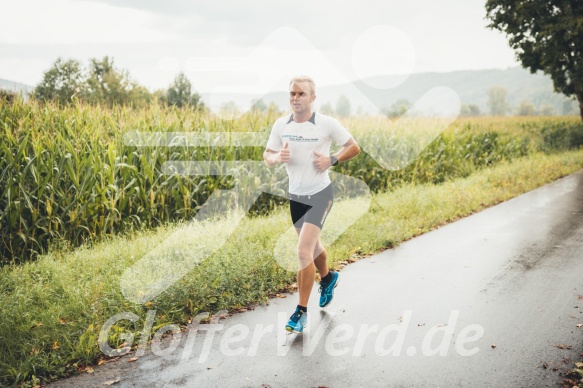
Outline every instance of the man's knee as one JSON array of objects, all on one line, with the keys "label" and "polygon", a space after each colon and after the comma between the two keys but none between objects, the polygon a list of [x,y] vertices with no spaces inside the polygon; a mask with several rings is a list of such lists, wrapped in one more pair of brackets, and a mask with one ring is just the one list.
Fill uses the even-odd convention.
[{"label": "man's knee", "polygon": [[315,248],[313,258],[314,256],[314,259],[318,258],[319,256],[323,254],[325,255],[325,249],[321,243],[319,241]]},{"label": "man's knee", "polygon": [[304,247],[298,247],[297,254],[299,260],[302,267],[304,267],[312,262],[314,258],[314,252],[309,249],[310,248]]}]

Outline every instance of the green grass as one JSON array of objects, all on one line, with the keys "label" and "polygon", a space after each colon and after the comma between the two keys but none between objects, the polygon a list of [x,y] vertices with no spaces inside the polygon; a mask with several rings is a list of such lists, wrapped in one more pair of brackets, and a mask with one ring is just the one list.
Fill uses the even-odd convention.
[{"label": "green grass", "polygon": [[[184,240],[178,248],[192,247],[196,240],[219,234],[241,214],[203,225],[166,224],[154,230],[131,232],[122,236],[110,236],[91,247],[53,249],[35,261],[16,266],[6,266],[0,269],[0,383],[28,385],[73,373],[78,366],[95,364],[102,355],[97,345],[99,331],[104,322],[114,314],[126,311],[136,313],[140,318],[135,328],[143,327],[147,310],[156,309],[155,328],[168,323],[184,325],[198,313],[233,309],[253,303],[267,303],[269,295],[289,288],[295,281],[295,272],[284,269],[274,258],[274,249],[280,236],[290,229],[288,209],[284,206],[266,217],[243,218],[225,245],[149,304],[137,305],[126,300],[120,290],[120,277],[126,269],[174,233],[189,230],[190,240]],[[467,177],[438,184],[407,184],[390,192],[374,194],[368,211],[328,248],[330,266],[340,268],[347,262],[385,249],[439,226],[521,194],[583,168],[583,150],[548,155],[539,153],[480,170]],[[339,225],[341,215],[350,215],[367,205],[365,200],[357,198],[336,202],[325,228],[324,241],[336,232],[331,225]],[[118,327],[112,334],[109,342],[112,347],[121,346],[124,327]],[[134,345],[140,340],[137,329]]]}]

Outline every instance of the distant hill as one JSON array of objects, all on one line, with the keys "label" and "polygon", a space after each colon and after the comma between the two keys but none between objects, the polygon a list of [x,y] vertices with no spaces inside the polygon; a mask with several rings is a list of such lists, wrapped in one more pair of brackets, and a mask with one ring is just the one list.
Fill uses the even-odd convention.
[{"label": "distant hill", "polygon": [[1,79],[0,80],[0,89],[8,90],[13,91],[20,93],[26,98],[29,94],[33,92],[34,88],[34,86],[32,86],[12,81]]},{"label": "distant hill", "polygon": [[[436,86],[448,86],[458,93],[463,104],[477,104],[484,113],[488,112],[487,99],[487,91],[491,88],[497,86],[505,88],[508,92],[507,99],[510,105],[514,108],[524,100],[528,100],[538,108],[547,105],[552,106],[557,114],[563,113],[565,101],[573,111],[577,106],[575,102],[570,102],[568,98],[553,91],[552,79],[541,72],[534,74],[520,67],[515,67],[504,70],[483,70],[461,71],[442,73],[429,73],[413,74],[402,84],[395,88],[386,91],[373,88],[361,81],[354,84],[380,108],[387,107],[401,97],[414,102],[430,88]],[[353,106],[358,106],[358,101],[354,101]],[[375,79],[368,79],[369,83],[373,83]],[[336,90],[336,94],[342,90]]]},{"label": "distant hill", "polygon": [[[389,107],[399,99],[404,99],[414,102],[433,86],[448,86],[458,93],[463,104],[473,104],[478,106],[483,114],[488,114],[487,97],[487,92],[491,87],[500,86],[507,90],[507,100],[514,110],[524,100],[528,100],[538,108],[547,105],[551,106],[557,114],[563,114],[565,110],[569,110],[571,114],[578,114],[577,104],[561,94],[554,93],[552,81],[549,77],[541,73],[532,74],[519,66],[503,70],[493,69],[489,70],[471,70],[440,73],[420,73],[410,75],[406,81],[396,87],[386,90],[373,88],[367,84],[381,84],[396,76],[381,76],[366,79],[367,83],[359,81],[349,84],[344,84],[325,87],[319,87],[317,91],[316,110],[325,103],[330,103],[333,107],[341,95],[347,96],[351,103],[352,111],[356,112],[359,108],[365,112],[375,112],[381,109]],[[239,106],[245,106],[258,96],[225,94],[218,96],[214,96],[216,101],[233,101]],[[267,103],[273,101],[282,108],[288,108],[287,92],[283,91],[276,93],[270,93],[260,97]],[[208,100],[208,95],[203,94],[203,99]]]}]

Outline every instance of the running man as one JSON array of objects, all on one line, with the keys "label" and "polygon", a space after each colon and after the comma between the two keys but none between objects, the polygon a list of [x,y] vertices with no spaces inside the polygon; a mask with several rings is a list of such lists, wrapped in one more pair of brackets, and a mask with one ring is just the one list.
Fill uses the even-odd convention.
[{"label": "running man", "polygon": [[[289,95],[292,114],[278,119],[274,124],[264,154],[264,162],[268,167],[285,162],[289,180],[289,193],[291,218],[299,237],[297,251],[299,266],[297,281],[299,292],[299,303],[286,326],[286,330],[301,333],[306,322],[308,301],[314,283],[316,267],[321,277],[319,307],[325,307],[332,301],[334,290],[338,283],[339,273],[328,269],[326,252],[320,240],[320,233],[327,215],[332,207],[334,196],[333,188],[328,171],[330,167],[353,158],[360,153],[360,148],[352,136],[336,119],[312,111],[312,104],[316,98],[314,81],[307,76],[293,77],[289,85]],[[344,147],[334,155],[328,156],[332,140]]]}]

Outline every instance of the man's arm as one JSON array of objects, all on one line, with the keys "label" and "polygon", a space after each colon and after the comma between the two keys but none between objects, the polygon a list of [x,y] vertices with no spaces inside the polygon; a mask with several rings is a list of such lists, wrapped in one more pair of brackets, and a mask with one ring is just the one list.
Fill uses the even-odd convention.
[{"label": "man's arm", "polygon": [[353,137],[351,137],[348,142],[343,145],[342,149],[332,155],[337,158],[339,163],[349,160],[357,156],[361,151],[359,146]]},{"label": "man's arm", "polygon": [[[361,150],[353,137],[351,137],[336,154],[332,154],[338,159],[338,163],[346,161],[351,159],[355,157],[359,154]],[[320,171],[324,171],[332,166],[331,158],[323,155],[317,152],[315,152],[316,157],[313,163],[316,169]]]}]

